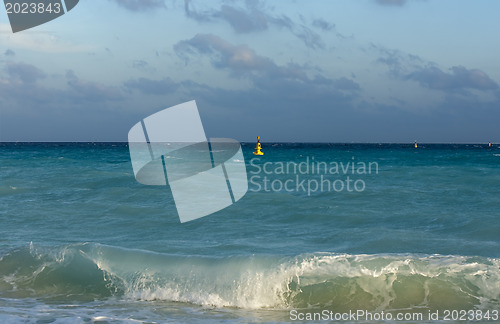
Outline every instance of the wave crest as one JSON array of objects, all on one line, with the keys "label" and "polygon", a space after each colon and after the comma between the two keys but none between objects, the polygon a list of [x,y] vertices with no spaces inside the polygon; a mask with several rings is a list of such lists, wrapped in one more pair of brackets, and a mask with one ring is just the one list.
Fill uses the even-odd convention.
[{"label": "wave crest", "polygon": [[497,309],[500,305],[500,259],[478,257],[429,255],[356,255],[325,253],[304,254],[292,257],[258,255],[222,257],[180,256],[87,243],[51,249],[32,246],[12,251],[0,258],[0,297],[17,298],[33,297],[93,300],[114,296],[134,300],[163,300],[221,307],[289,309],[294,308],[331,309],[337,311],[345,311],[354,309],[383,310],[424,308],[435,309]]}]

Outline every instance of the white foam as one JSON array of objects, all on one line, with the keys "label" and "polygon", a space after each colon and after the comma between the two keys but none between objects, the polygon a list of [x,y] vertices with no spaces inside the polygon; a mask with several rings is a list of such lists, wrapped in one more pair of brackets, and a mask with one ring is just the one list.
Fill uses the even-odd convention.
[{"label": "white foam", "polygon": [[[98,267],[122,279],[126,294],[129,298],[144,300],[161,300],[192,303],[201,305],[221,307],[236,307],[249,309],[268,308],[286,309],[294,306],[294,300],[307,298],[302,291],[311,287],[317,287],[343,278],[376,301],[380,309],[387,309],[398,297],[394,289],[395,282],[406,277],[422,278],[422,289],[426,289],[425,299],[422,303],[426,302],[429,291],[426,280],[435,278],[452,289],[461,289],[460,281],[468,282],[479,289],[477,299],[490,303],[500,298],[500,279],[499,260],[491,259],[486,263],[470,262],[468,257],[458,256],[423,256],[419,257],[408,255],[358,255],[319,253],[273,262],[257,259],[222,259],[218,261],[200,258],[187,258],[183,260],[171,260],[163,267],[149,266],[137,276],[115,271],[117,267],[101,261]],[[328,304],[329,300],[322,300],[321,303]]]},{"label": "white foam", "polygon": [[[356,307],[383,310],[395,307],[433,307],[437,295],[443,296],[452,305],[493,309],[500,307],[500,259],[459,256],[425,255],[398,255],[392,254],[360,255],[324,253],[305,254],[294,257],[266,256],[211,257],[171,255],[92,244],[69,245],[59,249],[48,251],[30,244],[30,252],[35,258],[43,261],[33,273],[33,279],[49,265],[52,270],[68,265],[74,258],[84,257],[104,272],[105,285],[113,293],[123,294],[127,299],[148,301],[157,300],[189,303],[206,306],[225,307],[234,307],[246,309],[287,309],[293,307],[343,307],[348,310]],[[1,279],[6,283],[16,283],[17,277]]]}]

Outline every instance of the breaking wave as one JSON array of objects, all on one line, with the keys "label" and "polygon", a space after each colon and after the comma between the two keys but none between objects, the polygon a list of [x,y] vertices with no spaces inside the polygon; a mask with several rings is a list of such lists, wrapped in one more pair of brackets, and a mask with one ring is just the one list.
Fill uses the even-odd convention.
[{"label": "breaking wave", "polygon": [[220,307],[287,309],[291,308],[332,309],[339,311],[354,309],[383,310],[424,308],[435,309],[498,309],[500,305],[500,259],[464,256],[387,254],[357,255],[326,253],[315,253],[290,256],[261,255],[222,257],[183,256],[150,252],[89,243],[52,248],[31,246],[11,251],[0,258],[0,298],[41,298],[87,300],[105,299],[112,297],[136,300],[162,300]]}]

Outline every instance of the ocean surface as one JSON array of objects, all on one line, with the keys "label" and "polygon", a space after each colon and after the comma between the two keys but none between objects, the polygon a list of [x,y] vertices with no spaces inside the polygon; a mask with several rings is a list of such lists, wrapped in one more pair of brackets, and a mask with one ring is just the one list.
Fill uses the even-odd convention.
[{"label": "ocean surface", "polygon": [[[407,315],[407,322],[434,322],[429,314],[439,314],[438,320],[448,323],[462,313],[480,322],[497,323],[500,309],[500,147],[496,145],[432,145],[368,144],[263,144],[264,156],[253,157],[254,143],[242,144],[250,187],[243,198],[227,208],[205,217],[185,223],[180,223],[169,186],[144,186],[135,180],[127,145],[123,143],[0,143],[0,323],[206,323],[287,322],[321,314],[347,314],[360,311],[383,317],[379,322],[390,322],[387,316]],[[349,317],[343,322],[356,322],[364,319]],[[415,314],[423,314],[421,319],[408,319]]]}]

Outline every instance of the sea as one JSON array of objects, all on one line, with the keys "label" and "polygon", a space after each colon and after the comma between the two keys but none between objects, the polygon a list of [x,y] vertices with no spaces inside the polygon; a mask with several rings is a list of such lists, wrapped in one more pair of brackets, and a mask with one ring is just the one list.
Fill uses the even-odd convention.
[{"label": "sea", "polygon": [[[189,222],[180,222],[170,186],[152,186],[141,184],[135,179],[127,143],[0,143],[0,323],[286,323],[290,322],[393,323],[500,323],[500,145],[464,144],[389,144],[262,143],[263,156],[254,156],[255,143],[242,143],[244,159],[249,189],[243,197],[226,208]],[[193,203],[204,198],[193,195]]]}]

